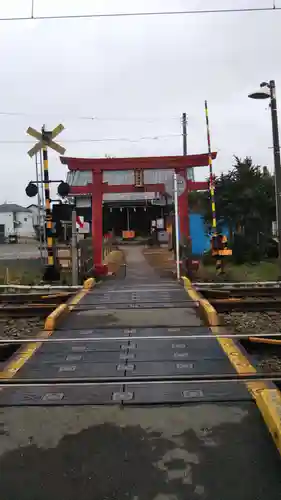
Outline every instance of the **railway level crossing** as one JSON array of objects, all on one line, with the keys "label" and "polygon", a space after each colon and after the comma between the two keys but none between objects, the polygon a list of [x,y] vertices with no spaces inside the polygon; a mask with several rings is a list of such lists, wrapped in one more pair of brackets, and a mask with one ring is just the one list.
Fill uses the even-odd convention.
[{"label": "railway level crossing", "polygon": [[[31,382],[27,387],[9,386],[1,391],[0,398],[3,425],[8,433],[6,437],[6,453],[0,455],[0,489],[10,488],[16,498],[22,483],[29,491],[20,498],[44,498],[55,492],[50,484],[50,474],[57,477],[57,493],[70,500],[83,492],[85,500],[119,497],[137,498],[145,500],[213,498],[255,500],[263,497],[266,491],[271,500],[279,500],[281,486],[280,457],[251,394],[242,382],[216,382],[172,381],[175,376],[234,375],[235,370],[218,342],[198,314],[198,303],[189,299],[182,286],[172,280],[160,279],[144,260],[139,246],[127,250],[127,275],[125,279],[112,279],[88,291],[49,338],[65,341],[43,343],[17,371],[17,364],[6,366],[6,376],[9,369],[14,369],[13,382]],[[46,496],[38,496],[39,484],[35,477],[40,477],[41,492],[46,487]],[[17,417],[21,419],[20,432],[15,427]],[[55,383],[67,378],[64,385]],[[66,488],[69,480],[71,491]],[[94,477],[94,486],[89,477]]]}]

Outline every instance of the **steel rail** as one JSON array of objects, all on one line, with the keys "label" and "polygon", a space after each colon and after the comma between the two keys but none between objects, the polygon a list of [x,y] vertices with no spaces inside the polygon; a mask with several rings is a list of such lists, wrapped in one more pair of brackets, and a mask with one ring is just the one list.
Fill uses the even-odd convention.
[{"label": "steel rail", "polygon": [[195,287],[205,288],[206,287],[225,288],[230,287],[234,288],[245,287],[253,287],[260,288],[264,287],[273,286],[277,288],[281,288],[281,281],[277,281],[245,282],[215,282],[211,281],[213,282],[194,282],[191,284]]},{"label": "steel rail", "polygon": [[81,306],[75,306],[75,310],[83,309],[91,309],[90,305],[91,306],[99,307],[100,306],[115,306],[124,305],[125,308],[131,305],[138,305],[157,304],[161,305],[166,304],[170,305],[172,309],[175,304],[199,304],[199,300],[197,301],[181,299],[182,300],[176,300],[172,302],[168,299],[167,300],[163,299],[155,300],[144,300],[134,299],[129,302],[121,301],[119,302],[115,300],[111,300],[95,301],[91,302],[87,300],[87,303]]},{"label": "steel rail", "polygon": [[274,333],[246,334],[210,334],[194,335],[148,336],[134,336],[136,335],[129,336],[109,337],[70,337],[64,338],[44,337],[16,339],[0,339],[0,344],[18,344],[41,343],[62,343],[71,342],[69,343],[78,342],[110,342],[114,341],[119,342],[150,340],[158,341],[163,340],[175,341],[180,340],[196,340],[215,339],[213,340],[222,339],[233,339],[237,340],[245,338],[248,339],[250,336],[254,338],[276,338],[281,337],[281,332]]},{"label": "steel rail", "polygon": [[207,287],[197,288],[197,291],[204,295],[204,296],[216,298],[241,297],[246,297],[250,298],[255,297],[279,297],[281,294],[281,287],[253,287],[227,288],[223,289],[219,288]]},{"label": "steel rail", "polygon": [[[200,375],[171,375],[153,376],[149,375],[141,376],[101,377],[78,377],[50,378],[32,379],[6,378],[0,379],[0,388],[9,386],[12,387],[43,386],[60,386],[69,385],[73,387],[75,385],[103,385],[108,384],[112,385],[121,384],[131,385],[140,384],[169,384],[174,383],[178,384],[183,383],[193,384],[204,383],[232,383],[270,382],[281,381],[281,373],[275,373],[264,374],[252,373],[240,375],[230,374]],[[262,386],[259,390],[263,390]]]},{"label": "steel rail", "polygon": [[[33,303],[27,304],[0,304],[0,317],[21,317],[40,316],[44,317],[56,309],[59,304],[42,303],[38,304]],[[161,309],[166,310],[173,307],[169,303],[169,307],[166,307],[157,302],[154,304],[150,302],[140,304],[134,303],[130,306],[124,304],[124,307],[119,307],[116,309],[122,311],[137,310],[145,311],[150,310],[157,310]],[[116,303],[113,304],[109,303],[98,304],[89,304],[89,306],[96,306],[94,307],[74,307],[72,312],[79,313],[79,312],[98,311],[108,311],[115,310]],[[191,307],[187,301],[181,306],[176,308],[183,309]],[[195,309],[199,308],[199,303],[194,303],[193,301],[192,306]]]},{"label": "steel rail", "polygon": [[[143,305],[156,304],[161,306],[163,304],[171,306],[172,309],[175,304],[191,304],[197,306],[199,303],[199,301],[185,300],[178,300],[173,302],[162,300],[158,300],[154,301],[150,300],[142,301],[136,299],[131,302],[120,302],[105,300],[101,302],[88,302],[81,306],[75,306],[75,311],[80,310],[92,310],[91,306],[97,307],[104,306],[112,306],[110,307],[119,306],[124,306],[125,309],[131,306]],[[28,302],[20,304],[15,305],[15,302],[1,302],[1,294],[0,296],[0,309],[6,307],[13,307],[18,308],[18,306],[25,307],[38,307],[38,308],[43,306],[50,307],[52,306],[57,307],[57,303],[48,303],[44,302],[45,298],[40,302]],[[65,298],[65,296],[61,296],[60,298]]]},{"label": "steel rail", "polygon": [[223,298],[217,299],[209,298],[210,304],[219,312],[229,312],[233,311],[242,312],[254,312],[273,311],[277,311],[281,310],[281,299],[264,299],[260,300],[248,299],[241,299],[237,298],[231,299]]},{"label": "steel rail", "polygon": [[63,285],[24,285],[10,284],[6,284],[4,285],[0,285],[0,290],[2,289],[6,289],[27,290],[44,290],[42,291],[50,290],[54,291],[59,290],[67,291],[68,290],[78,290],[83,288],[83,286]]},{"label": "steel rail", "polygon": [[31,304],[22,306],[21,304],[11,306],[9,305],[5,306],[0,304],[0,318],[26,318],[35,316],[43,318],[47,316],[58,307],[58,303],[55,306],[48,304],[41,303],[43,304]]},{"label": "steel rail", "polygon": [[[40,306],[45,304],[51,307],[52,306],[56,307],[58,302],[63,302],[61,301],[67,300],[73,296],[73,292],[60,292],[62,293],[41,294],[36,293],[6,294],[0,294],[0,308],[5,305],[14,306],[15,304],[19,304],[23,306],[27,306],[30,304],[31,306],[39,304]],[[52,300],[56,302],[53,303],[49,302]]]}]

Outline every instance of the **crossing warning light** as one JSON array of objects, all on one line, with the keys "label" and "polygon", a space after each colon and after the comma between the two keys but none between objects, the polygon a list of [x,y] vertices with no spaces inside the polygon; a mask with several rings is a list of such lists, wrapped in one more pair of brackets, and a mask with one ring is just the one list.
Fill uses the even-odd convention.
[{"label": "crossing warning light", "polygon": [[135,187],[143,187],[144,185],[144,174],[143,170],[139,169],[137,169],[134,171]]},{"label": "crossing warning light", "polygon": [[61,197],[65,197],[69,195],[70,189],[70,187],[68,183],[62,181],[59,185],[58,188],[58,193]]},{"label": "crossing warning light", "polygon": [[25,190],[27,196],[29,197],[33,197],[37,195],[38,193],[38,187],[35,183],[29,182]]}]

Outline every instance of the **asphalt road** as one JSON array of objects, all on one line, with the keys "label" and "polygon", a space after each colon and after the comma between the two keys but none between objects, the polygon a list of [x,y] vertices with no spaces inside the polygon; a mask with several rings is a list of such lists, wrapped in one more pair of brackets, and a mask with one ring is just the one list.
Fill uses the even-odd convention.
[{"label": "asphalt road", "polygon": [[8,408],[0,410],[0,488],[2,500],[49,500],[58,498],[65,500],[242,500],[280,500],[281,483],[280,460],[257,410],[251,402],[242,406],[238,404],[213,404],[172,407],[124,408],[114,407]]},{"label": "asphalt road", "polygon": [[0,244],[0,260],[5,260],[26,259],[30,259],[39,258],[40,254],[38,246],[39,246],[38,242],[34,242],[30,243],[8,244]]}]

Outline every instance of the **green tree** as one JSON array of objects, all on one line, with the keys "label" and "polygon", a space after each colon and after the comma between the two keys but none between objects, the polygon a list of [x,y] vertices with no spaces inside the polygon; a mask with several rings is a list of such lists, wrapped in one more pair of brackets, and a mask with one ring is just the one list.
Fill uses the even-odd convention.
[{"label": "green tree", "polygon": [[[268,234],[271,233],[272,222],[275,218],[275,210],[274,179],[266,167],[262,167],[253,165],[251,157],[247,157],[243,160],[235,156],[235,163],[232,169],[227,173],[215,179],[215,194],[217,218],[218,223],[224,222],[228,224],[229,228],[231,234],[237,232],[248,233],[256,235],[260,233]],[[211,225],[211,210],[209,193],[204,193],[201,200],[204,216],[207,224]]]},{"label": "green tree", "polygon": [[[233,242],[234,235],[238,234],[244,236],[245,252],[246,254],[246,247],[249,251],[249,255],[258,249],[258,253],[263,253],[266,242],[271,233],[272,227],[272,221],[275,220],[275,199],[274,178],[269,172],[267,168],[254,165],[251,158],[247,157],[243,160],[235,156],[235,162],[232,169],[225,174],[224,173],[215,179],[215,196],[217,221],[219,229],[222,224],[227,224],[229,229],[230,239]],[[212,222],[211,205],[209,192],[202,193],[193,193],[190,201],[192,206],[200,209],[205,219],[207,230],[210,230]]]}]

